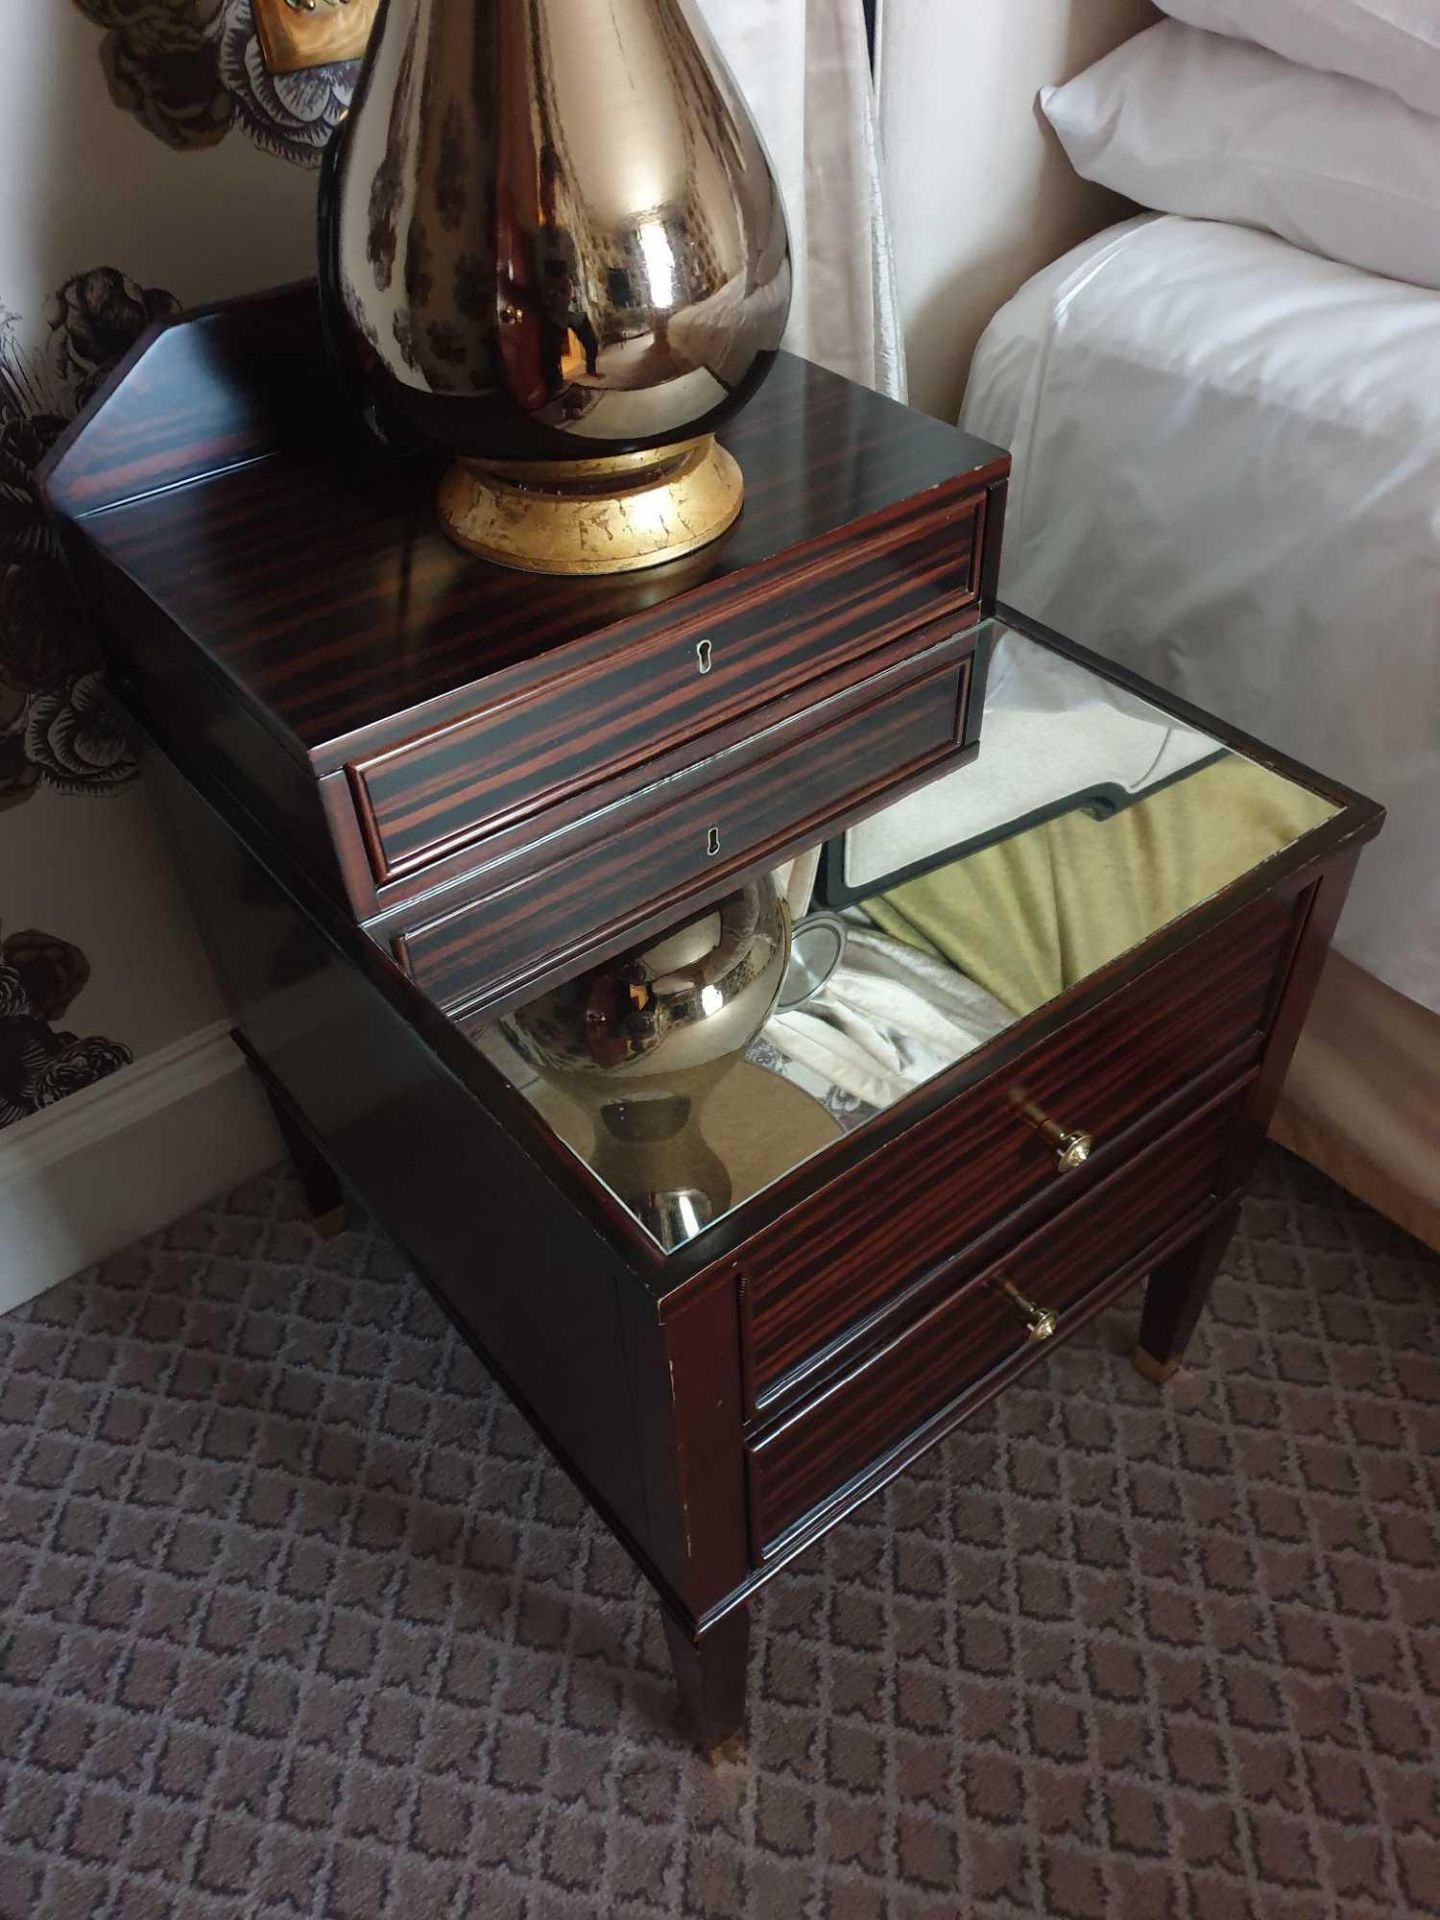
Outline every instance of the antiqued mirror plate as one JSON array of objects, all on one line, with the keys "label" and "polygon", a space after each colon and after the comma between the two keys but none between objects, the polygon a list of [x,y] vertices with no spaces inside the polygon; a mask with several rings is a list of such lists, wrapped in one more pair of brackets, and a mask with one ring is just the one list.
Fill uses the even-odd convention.
[{"label": "antiqued mirror plate", "polygon": [[867,1123],[1331,819],[1337,805],[998,620],[985,633],[988,668],[980,752],[973,762],[877,812],[840,839],[753,883],[634,953],[592,968],[472,1038],[661,1246],[678,1247],[835,1140]]}]

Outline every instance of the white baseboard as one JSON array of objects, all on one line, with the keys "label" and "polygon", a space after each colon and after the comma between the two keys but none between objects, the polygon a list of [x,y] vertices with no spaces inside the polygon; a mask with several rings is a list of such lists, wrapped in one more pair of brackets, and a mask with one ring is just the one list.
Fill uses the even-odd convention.
[{"label": "white baseboard", "polygon": [[7,1311],[282,1159],[283,1149],[266,1102],[223,1021],[201,1030],[0,1132],[0,1312]]}]

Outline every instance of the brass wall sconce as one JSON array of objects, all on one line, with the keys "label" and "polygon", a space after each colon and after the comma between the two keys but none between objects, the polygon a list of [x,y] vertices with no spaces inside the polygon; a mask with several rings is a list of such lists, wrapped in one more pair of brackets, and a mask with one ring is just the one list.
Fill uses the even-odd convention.
[{"label": "brass wall sconce", "polygon": [[378,8],[379,0],[252,0],[254,23],[265,63],[270,73],[283,74],[363,57]]}]

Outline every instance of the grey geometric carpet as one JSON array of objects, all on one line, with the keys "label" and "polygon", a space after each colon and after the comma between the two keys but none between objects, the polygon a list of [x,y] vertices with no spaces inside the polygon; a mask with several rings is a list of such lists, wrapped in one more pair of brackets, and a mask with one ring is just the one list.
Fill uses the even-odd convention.
[{"label": "grey geometric carpet", "polygon": [[770,1586],[756,1605],[749,1757],[712,1772],[676,1726],[661,1630],[641,1581],[375,1231],[315,1242],[288,1176],[263,1178],[0,1321],[0,1914],[17,1920],[229,1916],[468,1916],[497,1920],[689,1915],[856,1920],[1086,1916],[1196,1920],[1369,1920],[1440,1912],[1440,1262],[1286,1155],[1269,1153],[1187,1372],[1159,1393],[1131,1370],[1134,1303],[1110,1312]]}]

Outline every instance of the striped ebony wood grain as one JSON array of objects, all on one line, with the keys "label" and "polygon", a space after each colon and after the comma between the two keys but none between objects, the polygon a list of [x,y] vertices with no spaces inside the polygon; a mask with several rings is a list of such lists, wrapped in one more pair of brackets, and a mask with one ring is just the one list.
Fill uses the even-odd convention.
[{"label": "striped ebony wood grain", "polygon": [[1055,1343],[1029,1344],[1018,1310],[992,1284],[1003,1275],[1038,1304],[1062,1310],[1059,1338],[1065,1336],[1064,1310],[1082,1307],[1087,1295],[1127,1269],[1213,1199],[1227,1140],[1238,1122],[1249,1091],[1249,1080],[1174,1131],[1126,1169],[1096,1187],[1001,1261],[860,1364],[815,1404],[751,1447],[750,1456],[752,1535],[761,1554],[787,1531],[1006,1362],[1040,1358]]},{"label": "striped ebony wood grain", "polygon": [[[1266,898],[1234,915],[1202,940],[1149,971],[1004,1069],[944,1106],[747,1242],[736,1257],[742,1276],[742,1329],[757,1404],[763,1404],[787,1374],[934,1266],[938,1267],[1014,1210],[1050,1187],[1077,1193],[1105,1169],[1109,1141],[1249,1041],[1258,1056],[1303,905]],[[1095,1136],[1094,1167],[1061,1174],[1049,1145],[1019,1116],[1012,1096],[1020,1089],[1048,1115]]]},{"label": "striped ebony wood grain", "polygon": [[914,634],[916,651],[932,639],[927,623],[974,606],[978,594],[986,495],[954,499],[944,492],[897,508],[882,533],[866,538],[835,536],[820,544],[803,572],[782,558],[755,569],[739,596],[714,588],[692,596],[697,605],[674,621],[645,620],[631,637],[462,722],[351,768],[378,883],[505,824],[518,814],[652,757],[673,743],[697,738],[725,719],[757,709],[902,635]]},{"label": "striped ebony wood grain", "polygon": [[[134,360],[129,376],[48,470],[49,497],[66,517],[106,506],[86,524],[86,537],[125,571],[142,577],[158,606],[215,662],[239,698],[261,710],[289,748],[323,770],[474,710],[479,686],[503,675],[496,698],[557,670],[557,657],[578,646],[594,661],[619,641],[656,632],[692,611],[710,616],[746,590],[749,571],[785,552],[875,528],[900,504],[941,488],[977,494],[1009,468],[1001,451],[785,354],[761,394],[724,437],[746,473],[746,507],[733,534],[692,561],[612,580],[563,580],[513,572],[464,555],[439,532],[432,504],[439,463],[364,446],[346,426],[315,327],[296,327],[290,297],[287,350],[263,351],[250,335],[280,330],[276,314],[260,300],[177,324]],[[720,589],[710,603],[684,604],[709,585]],[[815,556],[794,554],[797,570]]]},{"label": "striped ebony wood grain", "polygon": [[282,452],[298,455],[328,442],[338,460],[367,441],[356,412],[325,370],[321,359],[315,286],[305,283],[236,299],[162,325],[141,338],[102,385],[98,399],[61,435],[39,471],[48,500],[59,514],[73,518]]},{"label": "striped ebony wood grain", "polygon": [[488,872],[489,895],[402,934],[397,957],[433,1000],[458,1016],[514,1003],[528,984],[574,968],[664,905],[663,918],[675,923],[691,901],[717,897],[727,878],[812,841],[818,822],[844,818],[905,778],[959,762],[970,664],[968,636],[959,636],[830,704],[834,714],[817,730],[807,715],[609,811],[597,840],[593,821],[581,831],[584,844],[507,887],[503,868]]},{"label": "striped ebony wood grain", "polygon": [[[1380,810],[1191,711],[1180,716],[1335,799],[1336,818],[676,1249],[663,1253],[469,1041],[466,1025],[689,911],[973,751],[984,650],[973,627],[994,599],[1008,460],[995,450],[788,358],[728,437],[748,478],[747,508],[732,537],[686,564],[610,583],[547,580],[484,566],[447,545],[433,522],[434,460],[399,458],[368,443],[325,371],[309,289],[236,302],[147,338],[48,459],[42,483],[121,694],[179,769],[168,781],[200,912],[237,1033],[304,1159],[322,1153],[383,1226],[658,1589],[687,1697],[716,1739],[741,1723],[748,1597],[811,1538],[1032,1361],[1008,1308],[970,1283],[1003,1252],[1023,1288],[1082,1317],[1154,1263],[1144,1335],[1152,1359],[1176,1359],[1211,1282],[1224,1214],[1268,1119],[1361,843],[1379,829]],[[1063,1179],[1000,1098],[1020,1081],[1062,1118],[1102,1134],[1095,1166]],[[1043,632],[1055,650],[1175,711],[1145,685]],[[1262,1062],[1232,1106],[1210,1107],[1257,1052]],[[709,638],[711,673],[690,681],[687,649]],[[393,935],[424,987],[391,962]],[[365,776],[370,846],[354,801]]]},{"label": "striped ebony wood grain", "polygon": [[353,767],[322,778],[320,793],[332,802],[332,838],[346,869],[348,890],[359,914],[373,926],[414,914],[414,903],[460,887],[474,893],[483,868],[505,861],[514,877],[552,861],[557,848],[570,844],[574,830],[596,834],[609,830],[610,809],[663,782],[694,775],[704,765],[793,723],[801,730],[822,728],[835,711],[834,701],[853,690],[862,698],[884,690],[888,670],[921,657],[942,640],[960,640],[973,661],[967,686],[964,746],[977,746],[983,697],[980,669],[988,627],[971,609],[891,640],[820,675],[797,684],[699,734],[677,739],[635,764],[614,766],[477,827],[468,825],[380,880],[385,864]]}]

